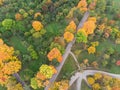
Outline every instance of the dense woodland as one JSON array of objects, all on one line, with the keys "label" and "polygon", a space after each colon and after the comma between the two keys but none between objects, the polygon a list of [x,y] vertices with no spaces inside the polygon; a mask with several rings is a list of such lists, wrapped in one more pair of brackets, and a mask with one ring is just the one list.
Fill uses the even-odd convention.
[{"label": "dense woodland", "polygon": [[[72,90],[69,82],[72,76],[77,72],[82,72],[85,70],[99,70],[119,75],[120,73],[120,12],[120,0],[0,0],[0,90]],[[87,85],[83,80],[81,90],[120,90],[120,78],[114,78],[111,76],[99,73],[95,73],[94,75],[89,75],[87,78]],[[73,45],[70,48],[69,45]],[[52,85],[49,83],[53,82]]]}]

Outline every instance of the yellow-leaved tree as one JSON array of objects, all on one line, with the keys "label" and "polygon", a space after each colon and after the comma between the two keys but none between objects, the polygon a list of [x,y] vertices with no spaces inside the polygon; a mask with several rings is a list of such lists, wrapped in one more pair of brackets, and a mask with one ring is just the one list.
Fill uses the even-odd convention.
[{"label": "yellow-leaved tree", "polygon": [[14,48],[12,47],[10,47],[4,43],[2,39],[0,39],[0,85],[5,85],[6,86],[8,81],[11,77],[11,75],[18,72],[21,68],[21,61],[15,56],[14,55]]}]

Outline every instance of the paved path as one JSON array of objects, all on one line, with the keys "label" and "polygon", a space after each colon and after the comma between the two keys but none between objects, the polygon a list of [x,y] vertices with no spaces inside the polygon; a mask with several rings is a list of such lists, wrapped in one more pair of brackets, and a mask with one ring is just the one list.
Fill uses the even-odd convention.
[{"label": "paved path", "polygon": [[[44,90],[48,90],[49,88],[54,82],[58,76],[67,58],[71,51],[71,49],[76,40],[75,39],[69,43],[66,48],[65,52],[63,56],[63,59],[59,66],[55,69],[57,69],[57,74],[53,75],[54,76],[50,79],[50,83],[47,87],[46,86]],[[89,11],[87,11],[84,15],[77,28],[78,31],[80,28],[82,28],[83,25],[88,18],[89,16]]]},{"label": "paved path", "polygon": [[70,87],[73,83],[74,85],[74,83],[77,79],[76,87],[75,85],[76,90],[81,90],[82,80],[86,80],[85,81],[89,87],[92,87],[88,84],[87,80],[87,76],[92,75],[96,74],[94,73],[99,73],[111,76],[111,77],[120,79],[120,75],[118,74],[114,74],[102,71],[96,70],[86,70],[82,72],[79,72],[75,73],[75,75],[71,77],[71,79],[69,83]]}]

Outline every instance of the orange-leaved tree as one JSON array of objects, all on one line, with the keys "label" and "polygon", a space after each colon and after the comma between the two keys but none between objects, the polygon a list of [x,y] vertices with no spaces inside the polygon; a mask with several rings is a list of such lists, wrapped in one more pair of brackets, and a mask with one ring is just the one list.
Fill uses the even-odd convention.
[{"label": "orange-leaved tree", "polygon": [[4,43],[2,39],[0,39],[0,85],[6,85],[8,81],[11,77],[11,75],[18,72],[21,68],[21,61],[15,56],[14,55],[14,48],[12,47],[10,47]]}]

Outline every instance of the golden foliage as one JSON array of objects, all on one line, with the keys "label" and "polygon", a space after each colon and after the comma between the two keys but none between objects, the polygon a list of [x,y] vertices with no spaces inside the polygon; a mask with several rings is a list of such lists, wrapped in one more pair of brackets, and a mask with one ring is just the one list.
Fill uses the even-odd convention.
[{"label": "golden foliage", "polygon": [[93,63],[92,61],[92,66],[96,68],[98,68],[98,64],[99,65],[95,60]]},{"label": "golden foliage", "polygon": [[94,46],[94,47],[99,45],[99,42],[97,41],[93,42],[91,42],[91,45]]},{"label": "golden foliage", "polygon": [[7,90],[24,90],[21,84],[17,82],[15,78],[11,77],[10,78],[7,82],[6,84]]},{"label": "golden foliage", "polygon": [[49,80],[47,80],[42,84],[45,86],[46,86],[50,83]]},{"label": "golden foliage", "polygon": [[5,44],[4,43],[2,39],[0,39],[0,63],[3,61],[7,60],[12,57],[12,56],[14,52],[14,51],[13,47],[10,47]]},{"label": "golden foliage", "polygon": [[24,90],[21,84],[19,83],[15,85],[8,88],[6,89],[9,90]]},{"label": "golden foliage", "polygon": [[96,83],[92,85],[93,90],[100,90],[100,88],[101,88],[99,83]]},{"label": "golden foliage", "polygon": [[112,90],[120,90],[120,87],[115,86],[115,87],[112,88]]},{"label": "golden foliage", "polygon": [[82,0],[78,3],[77,8],[81,9],[79,10],[84,12],[88,10],[87,8],[87,4],[86,0]]},{"label": "golden foliage", "polygon": [[15,15],[15,19],[18,20],[22,20],[23,18],[23,17],[20,13],[16,13]]},{"label": "golden foliage", "polygon": [[57,71],[54,66],[51,66],[44,64],[39,68],[39,70],[34,78],[31,79],[31,87],[35,89],[47,86],[50,82],[49,81],[49,80],[53,75],[54,74],[58,73],[57,72]]},{"label": "golden foliage", "polygon": [[68,80],[62,80],[58,82],[53,83],[55,84],[48,90],[68,90],[69,87]]},{"label": "golden foliage", "polygon": [[10,62],[5,64],[1,71],[5,74],[10,75],[10,74],[14,74],[14,73],[19,71],[21,68],[21,62],[17,60],[18,61],[10,61]]},{"label": "golden foliage", "polygon": [[91,85],[92,89],[93,90],[102,90],[100,89],[109,90],[120,90],[120,79],[116,78],[113,77],[108,75],[102,74],[98,72],[99,73],[95,73],[92,77],[91,75],[87,77],[88,83],[89,84]]},{"label": "golden foliage", "polygon": [[92,34],[93,34],[96,27],[95,22],[90,20],[89,20],[85,22],[83,26],[83,28],[85,31],[87,35]]},{"label": "golden foliage", "polygon": [[47,78],[45,79],[50,79],[54,73],[53,70],[53,68],[50,68],[52,67],[45,64],[44,64],[39,68],[39,72]]},{"label": "golden foliage", "polygon": [[97,80],[101,78],[102,78],[102,74],[100,73],[95,73],[94,75],[94,79]]},{"label": "golden foliage", "polygon": [[42,13],[38,12],[34,14],[34,18],[36,18],[42,15],[40,14]]},{"label": "golden foliage", "polygon": [[5,0],[0,0],[0,6],[3,5],[4,1]]},{"label": "golden foliage", "polygon": [[90,77],[88,77],[87,80],[90,85],[94,84],[95,82],[94,78]]},{"label": "golden foliage", "polygon": [[86,64],[88,64],[89,59],[88,61],[88,59],[84,59],[83,63]]},{"label": "golden foliage", "polygon": [[88,21],[93,21],[95,24],[97,20],[96,21],[96,17],[90,17],[89,16]]},{"label": "golden foliage", "polygon": [[85,29],[82,28],[78,30],[78,34],[80,32],[84,33],[85,36],[89,36],[88,35],[85,30]]},{"label": "golden foliage", "polygon": [[96,27],[96,23],[95,25],[96,21],[96,18],[94,17],[89,17],[87,21],[84,23],[83,27],[79,30],[78,31],[78,32],[81,31],[81,30],[85,32],[86,36],[90,35],[88,34],[93,34]]},{"label": "golden foliage", "polygon": [[64,34],[64,38],[67,42],[71,42],[74,38],[74,35],[70,32],[65,32]]},{"label": "golden foliage", "polygon": [[90,46],[88,49],[88,53],[90,54],[94,54],[96,52],[96,48],[94,46]]},{"label": "golden foliage", "polygon": [[103,31],[105,28],[105,24],[104,23],[100,25],[99,24],[98,29]]},{"label": "golden foliage", "polygon": [[40,31],[43,27],[42,23],[39,21],[34,21],[32,22],[32,26],[36,31]]},{"label": "golden foliage", "polygon": [[50,61],[54,60],[52,59],[57,59],[59,63],[60,62],[62,61],[62,56],[60,52],[57,48],[53,48],[48,54],[47,56]]},{"label": "golden foliage", "polygon": [[0,85],[2,85],[2,86],[6,84],[8,79],[9,79],[9,76],[8,75],[4,75],[0,70]]},{"label": "golden foliage", "polygon": [[52,68],[54,74],[58,73],[57,72],[57,71],[54,66],[51,65],[50,67]]},{"label": "golden foliage", "polygon": [[70,33],[75,33],[76,31],[76,25],[74,21],[71,21],[67,27],[66,27],[65,31],[72,32]]},{"label": "golden foliage", "polygon": [[19,71],[21,68],[21,63],[18,59],[17,57],[13,56],[14,52],[14,51],[13,47],[10,47],[5,44],[4,43],[2,39],[0,39],[0,84],[3,85],[4,85],[9,78],[10,75],[15,73]]},{"label": "golden foliage", "polygon": [[36,76],[37,79],[44,80],[46,79],[45,75],[41,74],[43,73],[38,72]]}]

